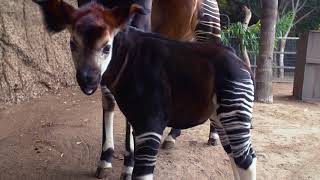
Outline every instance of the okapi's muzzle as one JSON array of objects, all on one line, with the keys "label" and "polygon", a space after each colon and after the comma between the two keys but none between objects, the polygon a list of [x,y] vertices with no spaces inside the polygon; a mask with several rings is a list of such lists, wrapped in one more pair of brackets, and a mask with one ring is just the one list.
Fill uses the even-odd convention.
[{"label": "okapi's muzzle", "polygon": [[88,69],[86,70],[78,70],[76,74],[77,82],[84,94],[88,95],[92,95],[97,89],[100,83],[101,77],[100,73],[98,70]]}]

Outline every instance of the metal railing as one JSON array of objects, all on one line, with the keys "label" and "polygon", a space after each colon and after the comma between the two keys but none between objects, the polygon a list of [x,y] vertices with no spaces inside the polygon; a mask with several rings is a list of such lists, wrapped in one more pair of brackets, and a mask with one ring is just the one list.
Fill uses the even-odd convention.
[{"label": "metal railing", "polygon": [[[285,50],[284,52],[280,52],[278,47],[276,48],[273,54],[273,67],[272,65],[273,73],[273,81],[278,82],[282,82],[293,81],[294,77],[295,66],[297,54],[297,43],[299,39],[298,37],[287,37],[286,40],[287,40]],[[251,63],[251,67],[254,74],[255,76],[257,65],[257,60],[258,52],[252,52],[248,51]],[[240,48],[238,42],[237,44],[233,44],[232,46],[236,51],[239,56],[241,56]],[[284,55],[283,61],[283,65],[280,65],[279,61],[280,55]],[[280,39],[278,40],[282,39],[284,38],[278,38]]]}]

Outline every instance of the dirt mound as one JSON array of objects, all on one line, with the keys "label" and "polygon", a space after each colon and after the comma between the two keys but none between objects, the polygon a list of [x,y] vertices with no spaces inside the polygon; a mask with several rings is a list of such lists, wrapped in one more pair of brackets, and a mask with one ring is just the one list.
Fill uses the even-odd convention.
[{"label": "dirt mound", "polygon": [[0,95],[0,104],[7,103],[14,103],[34,97],[43,94],[48,91],[55,91],[60,88],[75,85],[75,77],[70,53],[68,45],[68,34],[65,32],[53,35],[49,35],[44,28],[38,7],[30,0],[1,0],[0,3]]}]

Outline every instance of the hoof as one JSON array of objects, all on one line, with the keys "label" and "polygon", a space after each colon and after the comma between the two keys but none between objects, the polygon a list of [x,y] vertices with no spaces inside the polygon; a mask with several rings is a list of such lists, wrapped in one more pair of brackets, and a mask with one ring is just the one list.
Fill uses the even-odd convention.
[{"label": "hoof", "polygon": [[213,138],[209,138],[207,144],[213,146],[217,146],[218,144],[218,140]]},{"label": "hoof", "polygon": [[162,145],[162,149],[173,149],[175,146],[175,142],[171,141],[164,141]]},{"label": "hoof", "polygon": [[122,173],[120,179],[121,180],[132,180],[132,174]]},{"label": "hoof", "polygon": [[104,168],[98,167],[96,171],[95,176],[96,178],[101,179],[108,177],[108,176],[111,172],[111,169],[113,168]]}]

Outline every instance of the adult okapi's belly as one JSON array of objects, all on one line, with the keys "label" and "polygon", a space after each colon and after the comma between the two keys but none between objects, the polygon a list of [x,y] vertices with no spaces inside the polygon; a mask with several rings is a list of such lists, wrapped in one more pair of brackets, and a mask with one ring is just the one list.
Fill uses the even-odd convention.
[{"label": "adult okapi's belly", "polygon": [[208,102],[204,102],[198,101],[195,98],[189,97],[189,100],[185,100],[178,103],[174,105],[173,111],[171,114],[168,124],[169,127],[173,127],[179,129],[184,129],[196,126],[203,123],[208,120],[213,113],[214,108],[213,101]]},{"label": "adult okapi's belly", "polygon": [[169,96],[170,97],[169,118],[168,126],[181,129],[188,128],[198,125],[205,122],[212,114],[214,110],[214,96],[215,92],[214,83],[214,75],[212,67],[204,61],[199,59],[194,63],[190,63],[193,61],[175,59],[174,66],[167,70],[168,83],[170,91]]}]

